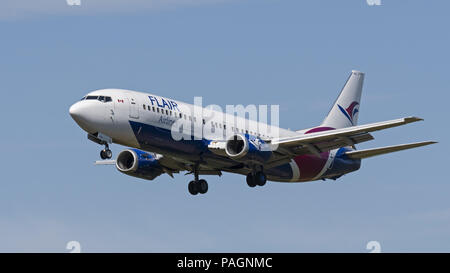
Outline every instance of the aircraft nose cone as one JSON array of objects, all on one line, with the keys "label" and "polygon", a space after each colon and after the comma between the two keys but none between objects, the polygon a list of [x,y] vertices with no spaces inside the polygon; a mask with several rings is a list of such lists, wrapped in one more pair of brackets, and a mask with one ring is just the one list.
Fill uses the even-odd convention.
[{"label": "aircraft nose cone", "polygon": [[80,121],[82,113],[81,108],[78,102],[70,106],[69,113],[74,120],[76,121]]},{"label": "aircraft nose cone", "polygon": [[105,124],[105,118],[102,111],[104,110],[100,102],[96,101],[78,101],[69,108],[69,113],[72,118],[81,128],[89,133],[100,131]]},{"label": "aircraft nose cone", "polygon": [[92,130],[94,125],[95,120],[92,119],[92,110],[90,106],[85,103],[81,101],[74,104],[70,107],[69,112],[69,113],[72,118],[79,126],[85,130]]}]

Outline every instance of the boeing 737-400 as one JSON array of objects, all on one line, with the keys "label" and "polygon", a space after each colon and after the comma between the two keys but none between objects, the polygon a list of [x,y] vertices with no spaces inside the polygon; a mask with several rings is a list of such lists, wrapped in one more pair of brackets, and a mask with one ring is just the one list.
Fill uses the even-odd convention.
[{"label": "boeing 737-400", "polygon": [[[420,142],[363,150],[356,150],[355,145],[373,139],[372,132],[423,120],[416,117],[408,117],[363,125],[357,125],[364,73],[357,71],[352,71],[340,94],[326,117],[319,126],[297,131],[288,130],[243,116],[213,110],[148,93],[117,89],[102,89],[91,92],[70,107],[70,115],[81,128],[86,131],[89,139],[106,147],[99,152],[102,159],[95,164],[114,164],[119,171],[125,174],[147,180],[152,180],[165,173],[172,177],[174,173],[187,172],[193,174],[194,179],[188,183],[188,191],[193,195],[207,193],[209,184],[199,176],[207,175],[222,175],[223,171],[245,175],[248,187],[265,186],[267,180],[279,182],[303,182],[338,178],[345,174],[358,170],[362,159],[379,155],[436,143],[432,141]],[[112,143],[130,147],[120,152],[115,160],[111,160],[112,153],[108,146]]]}]

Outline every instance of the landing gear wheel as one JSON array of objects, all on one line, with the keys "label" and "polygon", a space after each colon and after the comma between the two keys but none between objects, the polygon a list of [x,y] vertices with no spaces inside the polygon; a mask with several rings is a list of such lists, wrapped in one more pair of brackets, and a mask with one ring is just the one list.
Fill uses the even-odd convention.
[{"label": "landing gear wheel", "polygon": [[264,186],[266,184],[267,180],[266,175],[262,172],[257,172],[254,177],[254,179],[255,183],[259,186]]},{"label": "landing gear wheel", "polygon": [[109,149],[103,149],[105,150],[101,150],[100,155],[101,159],[108,159],[112,158],[112,151]]},{"label": "landing gear wheel", "polygon": [[255,180],[253,175],[251,174],[253,173],[249,173],[246,178],[246,181],[249,187],[253,187],[252,188],[256,186]]},{"label": "landing gear wheel", "polygon": [[198,181],[197,184],[198,189],[199,193],[204,194],[208,191],[208,184],[206,180],[202,179]]},{"label": "landing gear wheel", "polygon": [[188,185],[188,189],[189,193],[193,195],[197,195],[199,193],[197,185],[198,184],[194,181],[190,181]]},{"label": "landing gear wheel", "polygon": [[112,151],[109,149],[105,149],[106,158],[109,159],[113,158],[112,157]]},{"label": "landing gear wheel", "polygon": [[101,150],[100,153],[100,155],[101,159],[105,160],[107,158],[105,150]]},{"label": "landing gear wheel", "polygon": [[197,193],[204,194],[208,191],[208,185],[207,181],[203,179],[199,179],[198,164],[198,162],[194,167],[193,171],[194,175],[194,180],[189,182],[188,186],[188,190],[190,194],[195,195],[199,194]]}]

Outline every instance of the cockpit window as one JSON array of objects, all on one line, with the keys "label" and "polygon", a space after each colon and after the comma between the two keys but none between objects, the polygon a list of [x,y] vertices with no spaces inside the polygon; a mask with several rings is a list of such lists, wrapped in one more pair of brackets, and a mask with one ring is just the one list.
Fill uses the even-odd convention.
[{"label": "cockpit window", "polygon": [[85,100],[86,97],[85,96],[81,98],[80,101]]},{"label": "cockpit window", "polygon": [[103,102],[112,102],[112,98],[108,96],[87,96],[83,98],[82,99],[82,100],[86,99],[87,100],[97,100]]}]

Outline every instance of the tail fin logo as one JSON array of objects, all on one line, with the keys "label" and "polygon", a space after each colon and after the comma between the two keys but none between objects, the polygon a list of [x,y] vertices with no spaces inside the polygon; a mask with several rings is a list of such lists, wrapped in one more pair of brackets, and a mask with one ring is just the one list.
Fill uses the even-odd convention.
[{"label": "tail fin logo", "polygon": [[353,126],[354,124],[354,119],[355,115],[359,112],[359,103],[355,101],[353,101],[345,110],[341,105],[337,104],[337,105],[341,111],[347,118],[351,123]]}]

